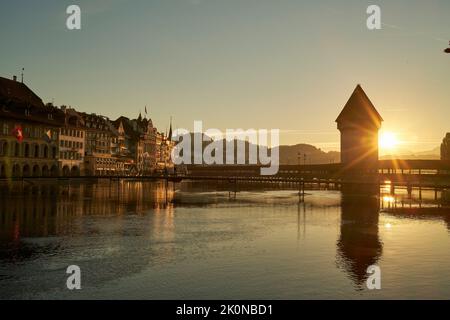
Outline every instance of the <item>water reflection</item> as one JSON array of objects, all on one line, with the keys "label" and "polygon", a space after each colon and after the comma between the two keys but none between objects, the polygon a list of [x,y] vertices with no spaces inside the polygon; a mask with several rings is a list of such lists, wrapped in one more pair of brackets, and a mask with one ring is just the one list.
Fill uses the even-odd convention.
[{"label": "water reflection", "polygon": [[42,237],[67,234],[79,231],[74,223],[76,218],[84,215],[107,216],[120,216],[126,214],[144,214],[148,209],[163,210],[173,208],[172,201],[174,194],[174,189],[171,184],[166,188],[164,183],[125,182],[80,184],[69,184],[60,186],[48,185],[41,185],[20,189],[6,190],[0,194],[0,241],[18,241],[23,237]]},{"label": "water reflection", "polygon": [[[443,221],[450,232],[450,214],[449,199],[450,192],[446,190],[424,190],[414,189],[411,194],[405,190],[399,189],[394,195],[388,185],[386,188],[381,188],[381,194],[377,194],[378,190],[365,190],[358,192],[354,190],[342,190],[341,197],[341,213],[340,234],[337,244],[337,265],[344,270],[352,280],[356,289],[361,290],[365,288],[365,284],[368,274],[366,273],[368,266],[378,264],[383,252],[383,243],[379,234],[379,220],[380,214],[387,214],[396,218],[432,221]],[[385,227],[389,229],[393,226],[388,222]]]},{"label": "water reflection", "polygon": [[[442,232],[437,239],[444,250],[448,247],[447,227],[450,231],[449,194],[441,191],[414,190],[411,196],[401,190],[392,195],[389,189],[373,195],[355,195],[355,190],[310,190],[301,203],[296,187],[272,190],[267,186],[252,189],[250,185],[241,186],[231,194],[229,184],[186,183],[166,186],[164,182],[120,182],[115,181],[85,184],[41,185],[27,185],[0,192],[0,298],[52,297],[67,293],[58,285],[65,282],[65,269],[68,264],[74,263],[86,270],[84,297],[112,297],[107,289],[116,288],[119,296],[128,285],[138,298],[168,298],[191,297],[179,287],[200,292],[196,297],[238,297],[238,290],[243,292],[241,298],[254,298],[257,292],[263,298],[288,297],[318,298],[335,285],[337,292],[345,291],[349,298],[357,290],[357,294],[364,294],[367,266],[374,264],[387,263],[382,268],[396,268],[411,256],[410,251],[397,261],[389,256],[394,246],[398,252],[418,249],[410,245],[422,229],[426,235]],[[423,268],[446,267],[448,263],[432,242],[423,244],[423,250],[430,255]],[[384,226],[391,222],[395,228],[395,238],[389,238]],[[416,226],[405,223],[411,219],[425,221]],[[39,281],[34,275],[39,273]]]},{"label": "water reflection", "polygon": [[341,213],[340,236],[337,242],[337,263],[339,267],[345,270],[353,281],[357,289],[363,289],[367,275],[366,271],[368,266],[376,264],[382,253],[383,245],[380,239],[378,226],[380,209],[380,203],[377,196],[363,195],[355,195],[343,193],[341,200]]},{"label": "water reflection", "polygon": [[382,197],[382,211],[393,216],[404,219],[425,220],[430,221],[435,220],[444,222],[449,232],[450,232],[450,190],[443,190],[439,191],[435,190],[424,190],[420,192],[420,196],[418,196],[419,191],[416,191],[416,197],[412,197],[403,193],[396,195],[386,195]]}]

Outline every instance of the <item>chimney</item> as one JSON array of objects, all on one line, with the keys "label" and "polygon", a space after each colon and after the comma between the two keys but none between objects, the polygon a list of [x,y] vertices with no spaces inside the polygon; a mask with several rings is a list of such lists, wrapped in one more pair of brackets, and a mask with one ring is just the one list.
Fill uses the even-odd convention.
[{"label": "chimney", "polygon": [[13,81],[16,82],[17,81],[17,77],[15,74],[13,77]]}]

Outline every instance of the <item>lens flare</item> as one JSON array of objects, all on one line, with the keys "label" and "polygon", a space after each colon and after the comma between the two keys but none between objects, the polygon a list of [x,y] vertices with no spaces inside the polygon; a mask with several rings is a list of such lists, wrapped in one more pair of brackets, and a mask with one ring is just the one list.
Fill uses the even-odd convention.
[{"label": "lens flare", "polygon": [[391,132],[384,132],[380,135],[379,140],[379,147],[384,150],[393,150],[398,146],[399,142],[395,133]]}]

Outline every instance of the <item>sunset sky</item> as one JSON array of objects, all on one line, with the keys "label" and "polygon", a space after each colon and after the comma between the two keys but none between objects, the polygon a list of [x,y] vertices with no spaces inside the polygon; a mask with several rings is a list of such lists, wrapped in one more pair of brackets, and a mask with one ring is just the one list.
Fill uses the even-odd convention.
[{"label": "sunset sky", "polygon": [[[359,82],[384,119],[383,130],[395,134],[399,143],[398,148],[415,152],[436,148],[450,128],[450,55],[443,52],[450,39],[450,0],[420,1],[370,1],[230,0],[99,0],[83,1],[39,0],[1,1],[0,8],[0,34],[1,44],[0,76],[11,78],[25,67],[25,82],[46,101],[73,106],[80,111],[93,112],[115,119],[120,115],[135,117],[146,105],[153,120],[160,130],[165,131],[172,114],[175,126],[192,129],[194,120],[203,120],[206,128],[280,128],[282,144],[310,143],[326,150],[339,150],[339,134],[334,121],[355,87]],[[82,31],[66,30],[66,7],[77,3],[82,9]],[[368,4],[378,4],[382,11],[383,30],[369,31],[366,26]]]}]

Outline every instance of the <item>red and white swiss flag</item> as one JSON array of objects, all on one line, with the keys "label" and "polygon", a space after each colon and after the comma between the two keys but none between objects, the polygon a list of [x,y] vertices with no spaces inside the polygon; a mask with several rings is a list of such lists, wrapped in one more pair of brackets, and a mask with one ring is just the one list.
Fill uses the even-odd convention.
[{"label": "red and white swiss flag", "polygon": [[21,142],[23,141],[23,134],[22,127],[20,125],[16,125],[12,132],[13,136],[15,136],[18,141]]}]

